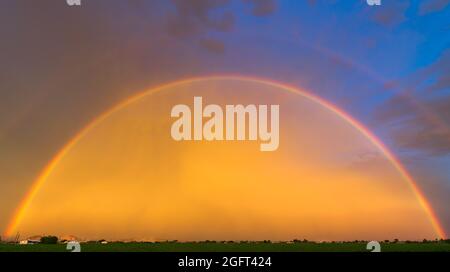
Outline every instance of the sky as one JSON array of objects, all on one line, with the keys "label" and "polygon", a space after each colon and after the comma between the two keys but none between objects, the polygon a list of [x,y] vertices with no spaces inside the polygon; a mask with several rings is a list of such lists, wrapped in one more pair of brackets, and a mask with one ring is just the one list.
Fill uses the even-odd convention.
[{"label": "sky", "polygon": [[[8,229],[7,236],[11,237],[18,233],[25,237],[38,234],[73,235],[79,239],[138,240],[152,241],[159,240],[198,241],[261,240],[288,241],[299,237],[310,240],[373,240],[396,239],[409,240],[434,239],[444,236],[424,200],[410,189],[411,181],[390,157],[387,151],[363,128],[337,109],[309,95],[306,91],[247,77],[222,77],[199,78],[181,81],[146,92],[109,111],[80,132],[52,161],[33,187],[32,192]],[[201,97],[205,112],[210,102],[220,106],[255,103],[259,105],[275,104],[280,108],[279,133],[279,144],[273,151],[261,152],[258,145],[268,141],[176,141],[167,133],[173,129],[186,131],[189,125],[178,128],[168,114],[174,105],[192,105],[194,96]],[[224,130],[229,133],[227,116]],[[220,124],[214,126],[216,133]]]},{"label": "sky", "polygon": [[22,0],[5,0],[0,3],[0,190],[0,229],[5,229],[23,197],[41,171],[66,143],[93,119],[121,101],[145,89],[184,78],[221,74],[235,74],[268,79],[303,88],[344,110],[367,127],[391,149],[415,179],[434,209],[445,230],[450,233],[450,127],[450,1],[440,0],[418,1],[382,1],[382,6],[369,6],[363,1],[336,1],[215,0],[131,1],[109,0],[84,0],[81,7],[69,7],[61,0],[26,1]]}]

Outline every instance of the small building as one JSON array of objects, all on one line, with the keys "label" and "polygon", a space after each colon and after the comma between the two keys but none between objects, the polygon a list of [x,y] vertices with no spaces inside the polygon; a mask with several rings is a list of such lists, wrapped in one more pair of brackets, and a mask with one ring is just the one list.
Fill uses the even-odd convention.
[{"label": "small building", "polygon": [[18,243],[21,245],[39,244],[40,242],[40,240],[26,239],[27,240],[22,240]]}]

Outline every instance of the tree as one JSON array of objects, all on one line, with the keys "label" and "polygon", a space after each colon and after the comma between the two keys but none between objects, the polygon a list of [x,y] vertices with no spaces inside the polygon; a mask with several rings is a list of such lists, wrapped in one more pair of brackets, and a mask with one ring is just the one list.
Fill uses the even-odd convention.
[{"label": "tree", "polygon": [[58,240],[58,237],[54,236],[43,236],[42,238],[41,236],[40,243],[45,244],[57,244]]}]

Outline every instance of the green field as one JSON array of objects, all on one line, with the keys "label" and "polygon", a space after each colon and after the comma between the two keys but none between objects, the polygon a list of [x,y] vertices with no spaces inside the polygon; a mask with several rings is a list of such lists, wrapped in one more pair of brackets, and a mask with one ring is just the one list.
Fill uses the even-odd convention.
[{"label": "green field", "polygon": [[[212,242],[190,243],[160,242],[162,243],[136,243],[138,242],[126,243],[116,242],[107,244],[95,243],[81,243],[81,250],[84,252],[367,252],[366,247],[366,243],[360,242],[336,243],[315,243],[311,242],[291,243],[265,243],[261,242],[243,243],[216,243]],[[381,251],[386,252],[450,252],[450,243],[446,242],[428,242],[424,243],[418,242],[414,242],[406,243],[401,242],[397,243],[381,243]],[[46,245],[46,244],[25,245],[11,244],[0,244],[0,252],[67,252],[65,244]]]}]

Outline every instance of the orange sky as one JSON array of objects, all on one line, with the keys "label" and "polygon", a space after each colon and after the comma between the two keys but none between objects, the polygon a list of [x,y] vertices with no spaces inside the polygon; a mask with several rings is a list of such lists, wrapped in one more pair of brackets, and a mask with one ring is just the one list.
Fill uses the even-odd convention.
[{"label": "orange sky", "polygon": [[[276,86],[250,80],[234,79],[211,79],[171,85],[150,95],[144,96],[114,111],[85,131],[38,182],[40,186],[17,220],[14,230],[24,235],[42,234],[73,235],[88,239],[136,239],[157,240],[166,239],[189,240],[280,240],[301,239],[326,240],[383,239],[418,239],[438,237],[429,214],[420,202],[405,177],[379,147],[344,118],[318,102]],[[276,152],[260,152],[258,142],[175,142],[170,135],[170,127],[174,119],[169,118],[171,109],[175,104],[192,105],[193,96],[203,96],[203,104],[280,104],[280,146]]]}]

